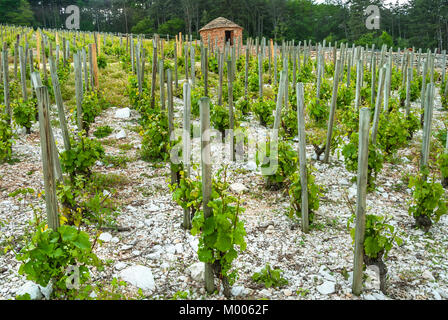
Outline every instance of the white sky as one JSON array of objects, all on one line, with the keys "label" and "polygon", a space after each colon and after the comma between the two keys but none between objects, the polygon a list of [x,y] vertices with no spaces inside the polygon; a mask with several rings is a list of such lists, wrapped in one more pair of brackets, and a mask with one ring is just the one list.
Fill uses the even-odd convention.
[{"label": "white sky", "polygon": [[[388,4],[392,3],[395,4],[397,0],[384,0],[384,4]],[[404,4],[409,2],[409,0],[398,0],[400,4]],[[314,0],[318,3],[322,3],[326,2],[326,0]]]}]

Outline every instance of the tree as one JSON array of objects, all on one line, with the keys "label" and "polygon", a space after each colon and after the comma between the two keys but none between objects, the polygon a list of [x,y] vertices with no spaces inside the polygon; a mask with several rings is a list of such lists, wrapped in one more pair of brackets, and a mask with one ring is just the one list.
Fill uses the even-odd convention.
[{"label": "tree", "polygon": [[32,10],[30,5],[27,0],[0,0],[0,12],[2,13],[0,16],[0,23],[5,23],[10,24],[31,26],[35,23],[34,14]]}]

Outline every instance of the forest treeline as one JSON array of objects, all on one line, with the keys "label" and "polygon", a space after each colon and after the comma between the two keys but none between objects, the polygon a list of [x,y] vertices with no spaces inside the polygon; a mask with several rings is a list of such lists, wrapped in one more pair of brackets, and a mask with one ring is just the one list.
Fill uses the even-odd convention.
[{"label": "forest treeline", "polygon": [[[328,0],[322,3],[311,0],[135,0],[54,0],[47,1],[36,0],[0,0],[0,23],[24,25],[49,28],[65,28],[66,15],[64,8],[70,5],[76,5],[81,9],[80,30],[91,31],[174,35],[180,32],[191,34],[197,39],[199,29],[213,19],[221,16],[229,19],[244,27],[244,36],[257,37],[263,36],[277,40],[303,40],[308,39],[317,42],[325,39],[329,42],[340,41],[362,45],[375,43],[378,47],[384,43],[402,48],[407,47],[448,49],[448,0],[410,0],[405,4],[398,3],[385,6],[382,0]],[[380,30],[368,30],[365,24],[366,17],[363,12],[371,3],[380,7]]]}]

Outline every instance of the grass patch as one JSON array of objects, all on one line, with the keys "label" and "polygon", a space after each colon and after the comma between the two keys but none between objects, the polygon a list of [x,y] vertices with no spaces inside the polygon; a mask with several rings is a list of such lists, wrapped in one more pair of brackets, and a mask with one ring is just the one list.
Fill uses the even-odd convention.
[{"label": "grass patch", "polygon": [[98,127],[94,133],[93,134],[96,138],[100,139],[109,136],[113,131],[113,130],[110,126],[106,125],[107,126],[102,126]]},{"label": "grass patch", "polygon": [[124,143],[126,144],[122,144],[118,145],[118,148],[123,151],[127,151],[131,150],[134,146],[133,145],[129,143]]},{"label": "grass patch", "polygon": [[129,184],[131,181],[126,175],[120,174],[111,173],[107,174],[97,173],[93,173],[92,176],[92,183],[100,189],[104,189],[113,188]]},{"label": "grass patch", "polygon": [[102,161],[106,166],[111,164],[115,167],[122,168],[126,168],[128,162],[132,162],[132,160],[128,157],[124,155],[105,155]]}]

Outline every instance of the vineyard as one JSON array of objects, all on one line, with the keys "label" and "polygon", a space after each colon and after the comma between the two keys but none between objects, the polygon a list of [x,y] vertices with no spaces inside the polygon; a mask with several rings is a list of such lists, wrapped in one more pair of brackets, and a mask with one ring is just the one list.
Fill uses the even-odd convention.
[{"label": "vineyard", "polygon": [[44,29],[0,25],[2,47],[0,77],[0,299],[180,299],[407,300],[448,300],[448,237],[447,228],[448,144],[447,140],[448,80],[446,73],[446,53],[428,49],[357,47],[348,43],[274,42],[268,39],[242,39],[222,46],[180,34],[175,38]]}]

